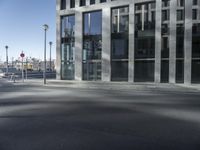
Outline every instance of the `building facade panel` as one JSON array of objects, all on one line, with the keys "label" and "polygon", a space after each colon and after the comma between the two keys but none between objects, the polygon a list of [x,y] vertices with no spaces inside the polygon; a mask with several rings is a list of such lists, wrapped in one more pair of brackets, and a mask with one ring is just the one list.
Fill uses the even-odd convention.
[{"label": "building facade panel", "polygon": [[[187,84],[196,83],[200,83],[200,54],[199,49],[200,43],[199,39],[200,35],[200,0],[193,0],[191,1],[185,0],[107,0],[57,0],[57,64],[57,79],[72,80],[97,80],[110,82],[111,81],[142,82],[171,83],[183,83]],[[69,16],[74,16],[74,27],[70,26]],[[70,31],[68,25],[73,31],[73,36],[68,33]],[[64,17],[66,19],[63,24]]]}]

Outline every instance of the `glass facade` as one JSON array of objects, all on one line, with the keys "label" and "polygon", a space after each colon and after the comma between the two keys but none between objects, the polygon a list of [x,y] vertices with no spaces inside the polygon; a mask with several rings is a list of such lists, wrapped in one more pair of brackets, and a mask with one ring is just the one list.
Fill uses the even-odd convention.
[{"label": "glass facade", "polygon": [[200,23],[195,23],[193,24],[192,33],[192,83],[200,83]]},{"label": "glass facade", "polygon": [[161,82],[164,83],[168,83],[169,81],[169,35],[170,27],[169,23],[170,17],[170,0],[162,0],[162,13],[161,18],[162,16],[161,33],[161,64]]},{"label": "glass facade", "polygon": [[[200,19],[200,0],[192,0],[190,3],[185,0],[163,0],[159,1],[159,5],[156,5],[157,1],[148,1],[144,0],[132,2],[133,1],[124,1],[124,5],[117,6],[117,0],[113,0],[109,1],[105,0],[59,0],[60,6],[59,10],[61,15],[61,25],[58,30],[61,35],[60,54],[61,61],[60,62],[61,70],[57,71],[59,75],[61,72],[61,79],[71,80],[75,80],[75,40],[77,45],[78,51],[82,50],[81,54],[76,54],[76,58],[81,60],[76,60],[78,64],[82,67],[80,71],[76,70],[77,79],[88,80],[125,81],[132,80],[132,75],[129,69],[134,69],[134,82],[149,82],[160,81],[162,83],[176,82],[177,83],[183,83],[190,79],[190,74],[192,83],[200,83]],[[75,25],[75,17],[82,17],[82,21],[80,32],[77,32],[77,36],[81,36],[82,42],[78,39],[76,42],[74,33]],[[155,35],[156,17],[161,17],[161,24],[157,24],[159,31],[161,26],[161,32]],[[102,56],[102,44],[110,46],[111,47],[105,47],[105,55],[107,52],[110,56],[104,55]],[[187,45],[192,42],[192,48],[191,52],[192,56],[191,61],[185,61],[190,55],[190,46]],[[111,13],[109,14],[101,14],[104,9],[104,4]],[[103,18],[108,22],[108,26],[103,26],[107,29],[102,29]],[[186,37],[190,38],[190,26],[192,22],[192,38],[187,41]],[[102,37],[111,37],[104,44],[102,41]],[[187,65],[191,70],[191,74],[185,71]],[[135,11],[130,13],[130,10],[133,5],[134,3]],[[103,68],[103,74],[102,71],[102,64],[108,65],[108,68]],[[70,14],[80,10],[80,13],[76,13],[77,16]],[[174,3],[178,3],[176,7],[169,6]],[[132,56],[128,53],[131,47],[133,47],[131,52]],[[159,36],[159,42],[158,46],[156,40]],[[109,33],[101,32],[108,29]],[[190,12],[191,18],[186,18]],[[171,73],[172,69],[175,69],[175,73]],[[155,50],[156,47],[160,47],[160,50]],[[173,37],[169,35],[174,31]],[[155,56],[155,52],[161,53]],[[134,29],[128,27],[132,27],[134,22]],[[169,41],[175,37],[174,41]],[[184,49],[186,45],[188,49]],[[187,24],[185,20],[189,21]],[[191,8],[191,2],[193,6]],[[155,76],[155,70],[157,74]],[[159,12],[156,16],[157,11]]]},{"label": "glass facade", "polygon": [[65,16],[61,18],[61,53],[61,79],[70,80],[74,80],[74,66],[75,60],[74,51],[75,49],[74,44],[75,40],[74,38],[75,16],[73,15],[71,16]]},{"label": "glass facade", "polygon": [[112,9],[112,25],[111,44],[111,80],[114,81],[128,81],[128,49],[129,41],[128,37],[129,25],[129,7],[119,7],[121,8],[116,8]]},{"label": "glass facade", "polygon": [[137,82],[153,82],[154,80],[154,74],[155,66],[154,68],[155,62],[155,7],[155,3],[153,2],[151,3],[146,3],[136,4],[135,7],[135,64],[135,73],[134,77],[135,77],[134,81]]},{"label": "glass facade", "polygon": [[92,12],[84,13],[83,18],[83,26],[84,24],[83,31],[83,52],[82,56],[83,56],[82,60],[83,66],[83,80],[101,80],[101,72],[102,50],[102,12],[100,11],[94,11],[96,12]]}]

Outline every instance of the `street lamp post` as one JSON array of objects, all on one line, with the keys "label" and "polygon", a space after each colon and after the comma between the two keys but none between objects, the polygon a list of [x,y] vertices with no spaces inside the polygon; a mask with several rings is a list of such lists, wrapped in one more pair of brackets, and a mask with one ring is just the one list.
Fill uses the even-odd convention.
[{"label": "street lamp post", "polygon": [[28,57],[26,57],[26,80],[27,80],[28,68]]},{"label": "street lamp post", "polygon": [[25,53],[24,55],[23,50],[20,55],[20,56],[22,59],[22,82],[24,82],[24,65],[23,58],[25,57]]},{"label": "street lamp post", "polygon": [[53,42],[49,42],[50,48],[50,71],[52,71],[52,67],[51,58],[51,50]]},{"label": "street lamp post", "polygon": [[5,46],[6,50],[6,73],[8,76],[8,46],[7,45]]},{"label": "street lamp post", "polygon": [[44,29],[44,71],[43,72],[44,84],[46,84],[46,33],[48,29],[49,28],[47,24],[45,24],[43,25]]}]

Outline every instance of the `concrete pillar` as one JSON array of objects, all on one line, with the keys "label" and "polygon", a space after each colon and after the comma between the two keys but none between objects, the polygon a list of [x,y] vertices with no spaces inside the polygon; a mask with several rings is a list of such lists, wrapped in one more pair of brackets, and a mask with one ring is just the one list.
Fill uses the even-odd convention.
[{"label": "concrete pillar", "polygon": [[86,6],[89,6],[90,4],[90,0],[86,0]]},{"label": "concrete pillar", "polygon": [[95,0],[96,5],[97,4],[100,3],[100,0]]},{"label": "concrete pillar", "polygon": [[75,0],[75,6],[76,8],[80,6],[80,0]]},{"label": "concrete pillar", "polygon": [[57,0],[56,3],[57,14],[55,15],[57,15],[56,20],[56,79],[60,80],[61,78],[61,27],[60,29],[61,24],[61,20],[59,12],[60,8],[60,0]]},{"label": "concrete pillar", "polygon": [[61,7],[61,0],[56,0],[56,10],[59,11]]},{"label": "concrete pillar", "polygon": [[169,45],[169,49],[170,47],[169,54],[169,82],[171,83],[175,83],[176,81],[176,26],[177,18],[176,20],[177,16],[177,0],[171,0],[170,3],[170,28]]},{"label": "concrete pillar", "polygon": [[83,31],[82,22],[82,12],[78,11],[76,11],[75,16],[75,80],[79,80],[78,81],[82,80],[82,56],[83,40],[82,35]]},{"label": "concrete pillar", "polygon": [[66,0],[66,10],[69,10],[70,8],[70,0]]},{"label": "concrete pillar", "polygon": [[161,37],[162,39],[161,34],[161,25],[162,17],[161,19],[162,13],[162,4],[161,0],[157,0],[156,3],[156,19],[155,34],[155,81],[156,83],[160,83],[161,79]]},{"label": "concrete pillar", "polygon": [[130,15],[129,20],[129,64],[128,68],[129,66],[128,73],[128,81],[130,82],[134,82],[134,53],[135,33],[134,35],[135,29],[134,31],[135,27],[135,23],[134,25],[135,19],[135,6],[134,2],[132,2],[129,7],[129,15],[130,13],[129,17]]},{"label": "concrete pillar", "polygon": [[111,81],[111,20],[110,22],[111,18],[111,9],[109,8],[104,8],[102,11],[102,81]]},{"label": "concrete pillar", "polygon": [[191,73],[192,57],[191,59],[192,55],[192,5],[193,5],[192,1],[186,0],[185,3],[185,27],[184,44],[184,51],[185,55],[183,56],[185,56],[184,61],[184,83],[187,84],[191,84]]}]

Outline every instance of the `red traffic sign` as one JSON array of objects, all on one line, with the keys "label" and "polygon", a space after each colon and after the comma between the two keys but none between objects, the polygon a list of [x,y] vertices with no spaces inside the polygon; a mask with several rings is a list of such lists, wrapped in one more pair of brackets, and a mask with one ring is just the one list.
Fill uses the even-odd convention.
[{"label": "red traffic sign", "polygon": [[22,52],[20,55],[22,58],[25,57],[25,54]]}]

